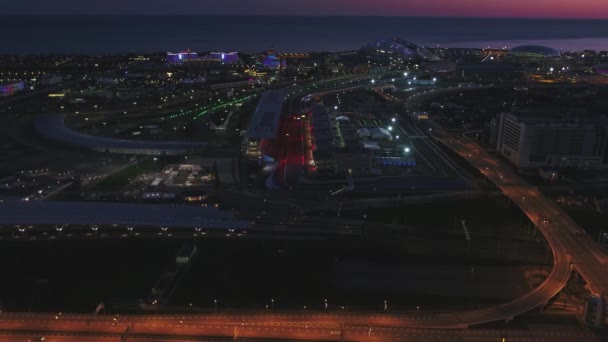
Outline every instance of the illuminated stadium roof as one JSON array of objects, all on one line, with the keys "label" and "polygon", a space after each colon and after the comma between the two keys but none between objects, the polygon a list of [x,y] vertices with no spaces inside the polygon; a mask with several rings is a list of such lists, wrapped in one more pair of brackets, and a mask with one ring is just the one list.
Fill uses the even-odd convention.
[{"label": "illuminated stadium roof", "polygon": [[608,76],[608,63],[603,63],[605,64],[600,64],[593,67],[592,66],[592,71],[599,74]]},{"label": "illuminated stadium roof", "polygon": [[378,55],[384,54],[391,55],[397,54],[409,59],[423,59],[433,61],[437,61],[440,59],[425,48],[414,43],[400,38],[390,38],[388,39],[383,39],[371,42],[367,44],[361,49],[364,53],[368,53]]},{"label": "illuminated stadium roof", "polygon": [[552,48],[544,46],[536,45],[523,45],[512,48],[509,52],[509,55],[520,58],[529,59],[540,59],[557,58],[561,56],[559,52]]}]

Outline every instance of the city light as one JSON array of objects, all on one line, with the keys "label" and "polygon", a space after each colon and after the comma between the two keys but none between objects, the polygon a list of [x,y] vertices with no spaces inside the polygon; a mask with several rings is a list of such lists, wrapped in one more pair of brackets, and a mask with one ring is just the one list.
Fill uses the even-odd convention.
[{"label": "city light", "polygon": [[[314,48],[296,33],[292,43],[256,53],[191,52],[187,45],[178,53],[113,54],[109,46],[95,46],[109,55],[87,56],[86,49],[99,42],[90,34],[77,55],[0,55],[0,101],[8,124],[4,132],[26,141],[33,132],[55,145],[27,158],[11,158],[0,192],[17,196],[14,200],[0,198],[0,240],[48,247],[15,249],[17,264],[3,272],[16,312],[29,311],[30,288],[18,286],[24,268],[33,278],[61,284],[57,294],[70,300],[60,304],[76,312],[21,314],[0,311],[3,333],[37,341],[76,336],[85,330],[93,338],[108,333],[128,338],[134,324],[151,338],[217,335],[218,339],[407,340],[412,336],[506,341],[524,333],[531,340],[541,340],[546,333],[525,330],[526,313],[547,304],[602,330],[606,326],[603,294],[608,293],[608,273],[601,245],[608,242],[608,229],[590,237],[568,213],[568,207],[593,196],[601,171],[606,168],[607,132],[600,99],[608,95],[608,55],[603,46],[573,46],[556,50],[542,46],[450,48],[469,27],[462,18],[441,37],[413,35],[373,41],[361,48],[349,46],[361,29],[387,23],[358,19],[341,31],[344,41],[321,42],[326,48],[310,54],[282,50],[288,47],[304,51]],[[406,262],[443,281],[411,283],[411,290],[422,295],[409,301],[390,288],[378,288],[372,298],[344,297],[332,289],[304,288],[285,293],[301,279],[338,279],[359,265],[339,265],[346,245],[368,237],[377,248],[356,249],[356,260],[374,260],[363,271],[385,270],[366,277],[379,283],[410,277],[411,269],[392,266]],[[522,227],[522,232],[535,238],[517,251],[521,262],[546,264],[546,278],[528,290],[526,279],[512,272],[516,282],[484,288],[484,295],[499,296],[507,285],[514,290],[508,305],[497,303],[474,309],[466,303],[470,293],[467,282],[500,283],[510,249],[496,223],[507,218]],[[281,42],[293,27],[309,27],[301,20],[236,20],[246,49],[257,52],[273,41]],[[79,291],[79,272],[69,272],[89,255],[108,264],[107,272],[92,272],[86,291]],[[103,290],[107,298],[129,298],[108,312],[101,301],[93,315],[76,314],[93,309],[86,297]],[[403,240],[398,228],[419,221],[431,227],[435,220],[447,226]],[[171,46],[194,41],[185,34],[200,35],[205,26],[182,30],[178,18],[171,23],[182,38],[167,45],[167,37],[143,43]],[[488,41],[508,41],[521,23],[504,22],[499,35],[480,24],[474,31],[486,30]],[[256,276],[264,293],[234,294],[225,287]],[[119,275],[123,283],[146,280],[139,302],[119,285],[103,288]],[[272,25],[272,37],[256,47],[246,38],[255,25]],[[45,269],[19,260],[42,260],[60,246],[67,257]],[[592,291],[568,304],[573,271]],[[174,288],[181,278],[195,285],[208,279],[204,297]],[[438,290],[464,306],[441,308],[428,290]],[[171,248],[161,254],[135,241],[162,238]],[[6,143],[0,151],[8,157],[28,154],[29,147]],[[453,255],[467,262],[458,271],[467,281],[451,281]],[[597,197],[588,211],[608,211],[608,195]],[[203,262],[214,272],[193,279],[188,272]],[[425,48],[407,40],[445,40],[445,45]],[[175,289],[177,314],[162,314]],[[47,302],[55,293],[39,292],[33,309]],[[429,245],[428,252],[404,257],[402,251]],[[89,251],[78,242],[97,239],[100,247]],[[31,130],[17,130],[24,116],[31,117]],[[549,181],[564,189],[558,199],[550,192]],[[319,258],[308,258],[320,240],[324,247]],[[506,330],[501,323],[513,319],[524,323]],[[368,285],[357,280],[352,291],[364,293]],[[423,31],[442,22],[425,17]],[[590,335],[586,329],[570,334],[584,341]],[[239,47],[237,39],[207,36]],[[209,24],[228,27],[235,20],[222,19]],[[272,233],[271,247],[255,241]],[[436,245],[448,231],[454,243]],[[313,19],[320,32],[329,32],[320,18]],[[275,265],[269,273],[255,267],[265,263]],[[464,329],[492,322],[500,324],[482,329]],[[65,47],[49,42],[34,48]],[[571,176],[588,190],[566,181]],[[492,271],[481,277],[479,264]],[[229,253],[236,242],[243,253]],[[326,26],[345,26],[330,18]],[[121,314],[125,312],[140,311],[137,318]],[[70,201],[47,201],[47,197],[66,198]],[[130,239],[127,248],[111,248]],[[517,210],[505,207],[497,194]],[[71,146],[81,153],[61,152]],[[389,25],[376,31],[394,32]],[[62,76],[63,84],[48,83]]]}]

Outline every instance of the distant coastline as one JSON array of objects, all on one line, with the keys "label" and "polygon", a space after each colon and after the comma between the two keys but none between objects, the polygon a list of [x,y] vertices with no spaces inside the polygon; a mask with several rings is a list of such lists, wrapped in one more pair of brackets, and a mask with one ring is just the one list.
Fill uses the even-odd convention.
[{"label": "distant coastline", "polygon": [[339,51],[356,49],[368,42],[383,37],[396,36],[432,47],[436,46],[451,47],[506,47],[531,42],[551,46],[562,51],[591,49],[596,50],[608,50],[608,19],[565,19],[430,17],[388,17],[322,16],[311,17],[297,16],[223,16],[175,15],[0,15],[0,29],[3,33],[3,42],[0,46],[0,54],[100,54],[147,53],[190,49],[194,51],[208,51],[213,50],[257,52],[273,47],[280,51],[302,52],[317,51]]},{"label": "distant coastline", "polygon": [[68,17],[72,16],[107,17],[224,17],[237,17],[250,18],[254,17],[271,18],[407,18],[416,19],[420,18],[425,19],[477,19],[484,20],[488,19],[493,20],[545,20],[549,21],[553,20],[562,21],[608,21],[608,18],[578,18],[556,17],[519,17],[497,16],[446,16],[436,15],[432,16],[418,15],[342,15],[335,14],[321,15],[276,15],[254,14],[162,14],[146,13],[142,14],[128,13],[34,13],[30,14],[16,13],[0,13],[0,17]]}]

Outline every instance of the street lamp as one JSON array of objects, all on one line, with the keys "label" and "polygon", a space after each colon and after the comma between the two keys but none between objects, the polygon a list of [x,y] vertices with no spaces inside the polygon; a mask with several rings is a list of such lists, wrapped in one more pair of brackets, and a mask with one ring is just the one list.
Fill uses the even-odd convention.
[{"label": "street lamp", "polygon": [[394,118],[391,119],[392,122],[396,122],[396,119]]},{"label": "street lamp", "polygon": [[393,127],[392,129],[392,126],[388,126],[388,130],[391,131],[392,131]]},{"label": "street lamp", "polygon": [[404,150],[405,153],[409,153],[410,152],[410,148],[409,147],[405,147]]}]

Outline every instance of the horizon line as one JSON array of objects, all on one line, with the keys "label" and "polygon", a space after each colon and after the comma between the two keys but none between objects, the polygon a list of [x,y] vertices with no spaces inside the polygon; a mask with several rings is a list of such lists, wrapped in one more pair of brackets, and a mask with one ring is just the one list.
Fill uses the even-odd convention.
[{"label": "horizon line", "polygon": [[227,14],[217,13],[197,14],[179,13],[173,14],[151,13],[144,13],[140,14],[134,13],[0,13],[0,16],[5,17],[34,16],[46,16],[50,17],[69,16],[110,16],[123,17],[130,16],[153,17],[198,17],[202,16],[215,17],[287,17],[310,18],[336,17],[353,18],[431,18],[454,19],[500,19],[523,20],[587,20],[608,21],[608,17],[604,18],[584,17],[547,17],[521,16],[517,17],[513,16],[461,16],[439,15],[364,15],[342,14],[321,14],[309,15],[287,14]]}]

